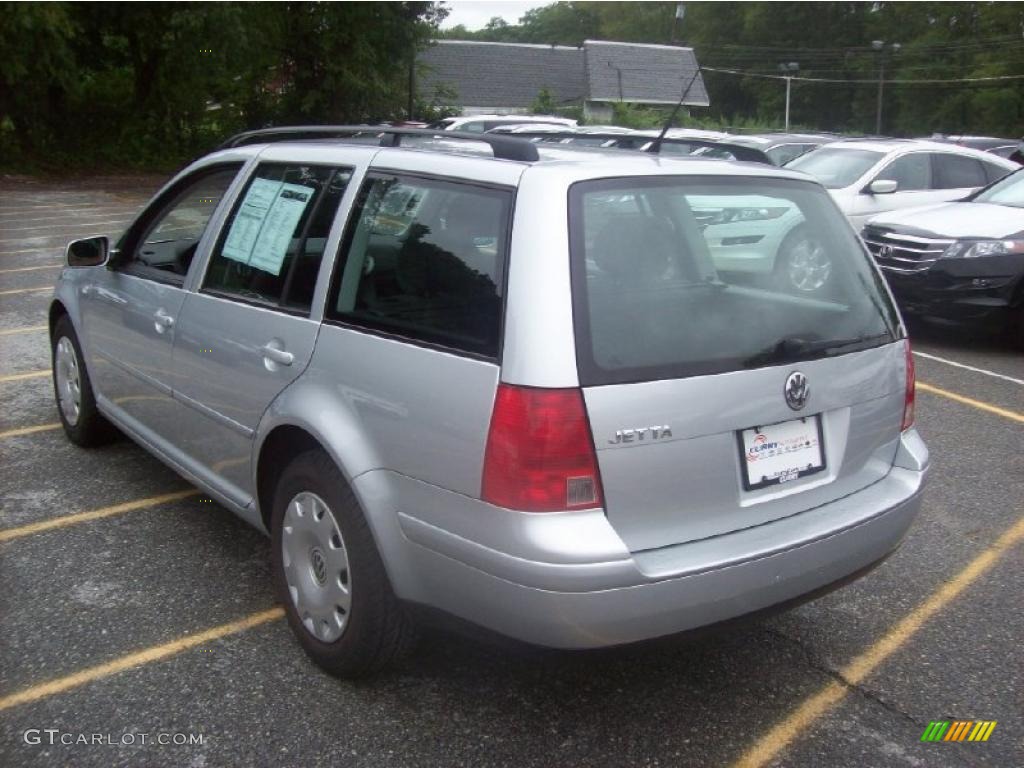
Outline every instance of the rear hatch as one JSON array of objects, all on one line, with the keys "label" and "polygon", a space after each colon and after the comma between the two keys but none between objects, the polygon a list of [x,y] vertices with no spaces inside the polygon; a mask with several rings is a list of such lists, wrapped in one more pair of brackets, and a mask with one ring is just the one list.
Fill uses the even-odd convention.
[{"label": "rear hatch", "polygon": [[[880,480],[890,469],[897,449],[905,398],[905,350],[887,291],[847,223],[820,185],[788,179],[690,176],[621,178],[578,183],[570,191],[574,315],[578,369],[596,449],[608,519],[633,552],[706,538],[789,516],[845,496]],[[762,269],[729,271],[707,243],[731,222],[742,223],[744,251],[761,242]]]}]

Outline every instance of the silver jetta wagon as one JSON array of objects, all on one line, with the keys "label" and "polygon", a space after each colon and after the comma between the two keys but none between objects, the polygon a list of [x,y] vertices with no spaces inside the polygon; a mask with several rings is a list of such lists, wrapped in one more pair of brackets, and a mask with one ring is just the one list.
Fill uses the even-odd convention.
[{"label": "silver jetta wagon", "polygon": [[[908,341],[888,290],[852,229],[818,182],[776,167],[614,150],[547,148],[519,139],[385,129],[371,137],[279,129],[242,135],[172,178],[114,245],[97,237],[71,243],[49,314],[57,404],[68,437],[80,445],[97,444],[117,428],[272,539],[274,585],[302,647],[324,668],[343,677],[369,674],[410,648],[415,633],[414,606],[430,607],[524,641],[559,648],[605,647],[675,633],[820,593],[872,568],[896,548],[918,510],[929,455],[913,426],[914,376]],[[773,227],[794,225],[803,239],[769,271],[728,271],[711,253],[779,246]]]}]

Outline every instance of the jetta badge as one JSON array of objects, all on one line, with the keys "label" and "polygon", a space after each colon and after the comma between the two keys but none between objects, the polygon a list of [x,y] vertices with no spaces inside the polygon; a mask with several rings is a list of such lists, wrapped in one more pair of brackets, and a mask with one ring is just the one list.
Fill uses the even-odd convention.
[{"label": "jetta badge", "polygon": [[802,409],[805,405],[809,396],[809,388],[807,377],[799,371],[795,371],[789,375],[785,383],[784,394],[787,405],[794,411]]}]

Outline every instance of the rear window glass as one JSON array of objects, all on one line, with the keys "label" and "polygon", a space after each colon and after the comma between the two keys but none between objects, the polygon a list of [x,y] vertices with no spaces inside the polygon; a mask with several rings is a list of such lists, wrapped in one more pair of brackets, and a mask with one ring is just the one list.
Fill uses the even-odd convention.
[{"label": "rear window glass", "polygon": [[512,191],[429,179],[383,175],[371,177],[361,189],[353,226],[346,237],[346,255],[328,307],[329,317],[352,324],[483,356],[497,357],[500,332],[503,283]]},{"label": "rear window glass", "polygon": [[898,321],[883,284],[850,227],[822,189],[803,182],[755,178],[647,177],[580,182],[570,189],[570,228],[574,309],[579,375],[584,386],[675,378],[784,364],[870,348],[896,339]]},{"label": "rear window glass", "polygon": [[912,153],[897,158],[878,174],[875,180],[889,180],[897,182],[897,191],[922,191],[932,188],[932,173],[930,155],[926,153]]}]

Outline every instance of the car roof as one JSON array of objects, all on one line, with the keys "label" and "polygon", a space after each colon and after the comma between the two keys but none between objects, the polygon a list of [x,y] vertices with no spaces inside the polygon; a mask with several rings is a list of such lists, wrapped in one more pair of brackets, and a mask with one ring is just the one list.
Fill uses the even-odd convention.
[{"label": "car roof", "polygon": [[740,134],[731,136],[729,140],[736,143],[747,143],[761,147],[771,147],[784,144],[799,143],[826,143],[835,141],[837,137],[828,135],[816,134],[786,133],[767,133],[763,134]]},{"label": "car roof", "polygon": [[994,159],[1009,162],[990,153],[957,144],[917,139],[855,139],[851,140],[832,141],[823,145],[817,149],[846,149],[869,150],[886,153],[905,151],[928,151],[957,154],[983,159],[990,162]]},{"label": "car roof", "polygon": [[334,139],[297,140],[247,145],[219,151],[206,156],[191,167],[234,159],[247,159],[255,156],[274,162],[332,163],[351,162],[353,154],[372,166],[396,170],[465,178],[482,182],[515,185],[525,171],[542,169],[569,182],[594,178],[658,175],[686,175],[784,178],[815,182],[805,174],[767,164],[658,154],[629,150],[556,144],[535,144],[540,159],[533,162],[494,158],[486,146],[467,141],[440,138],[415,145],[383,148],[377,144]]},{"label": "car roof", "polygon": [[495,114],[479,114],[477,115],[469,115],[447,118],[444,120],[455,122],[482,120],[494,121],[495,120],[508,121],[512,123],[520,122],[522,123],[535,122],[572,123],[573,119],[556,116],[540,115],[519,115],[507,114],[503,115]]},{"label": "car roof", "polygon": [[807,181],[812,179],[805,174],[762,163],[743,162],[672,155],[660,155],[641,151],[587,147],[577,148],[572,145],[537,145],[541,160],[531,165],[531,170],[557,173],[571,180],[633,176],[658,175],[761,177],[783,178]]}]

